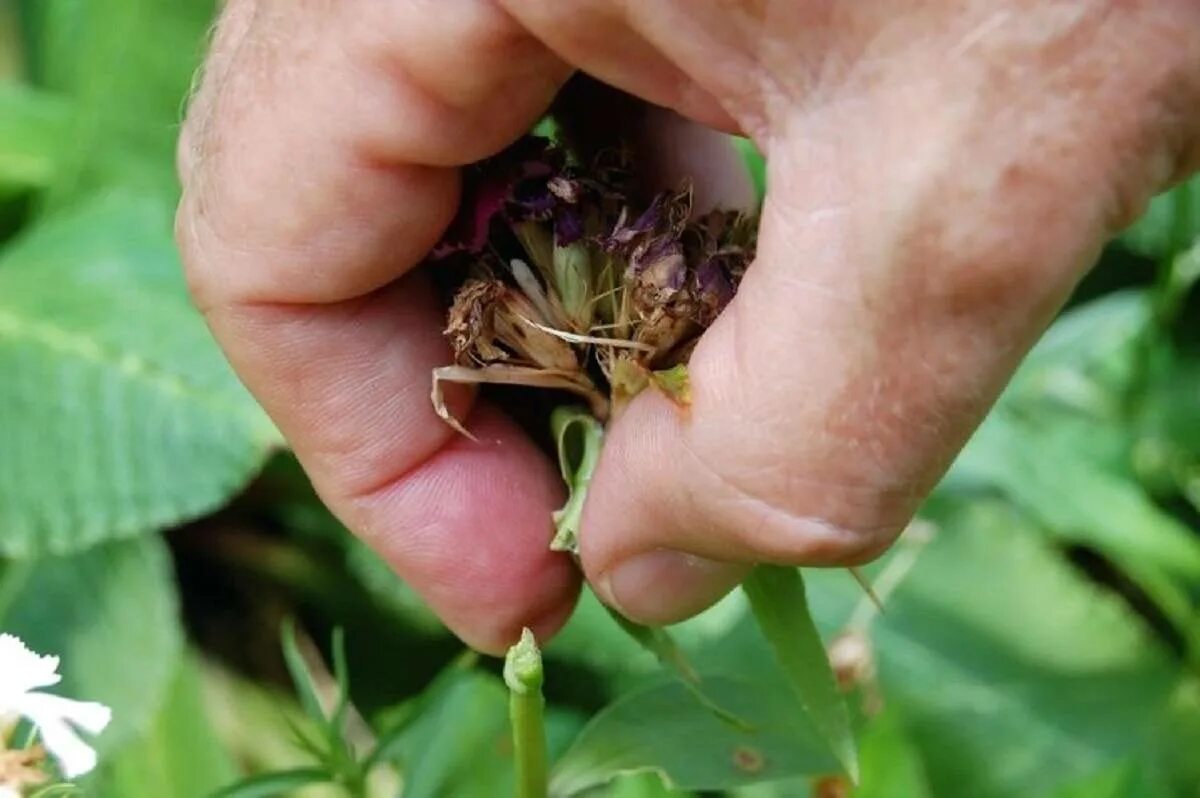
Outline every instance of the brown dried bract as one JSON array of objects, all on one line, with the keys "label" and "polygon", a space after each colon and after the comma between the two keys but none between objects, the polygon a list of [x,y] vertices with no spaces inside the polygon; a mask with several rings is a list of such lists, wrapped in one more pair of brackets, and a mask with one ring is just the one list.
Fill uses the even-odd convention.
[{"label": "brown dried bract", "polygon": [[565,372],[576,372],[580,367],[574,349],[564,340],[542,330],[536,325],[548,323],[533,303],[516,289],[493,277],[469,279],[457,292],[450,311],[445,335],[450,342],[458,365],[469,366],[505,363]]}]

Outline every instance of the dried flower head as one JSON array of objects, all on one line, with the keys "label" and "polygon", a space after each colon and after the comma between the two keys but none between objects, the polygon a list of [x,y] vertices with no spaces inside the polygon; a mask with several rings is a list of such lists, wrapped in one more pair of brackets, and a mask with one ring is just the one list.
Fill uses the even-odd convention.
[{"label": "dried flower head", "polygon": [[604,419],[648,385],[657,386],[683,405],[689,392],[684,366],[698,337],[730,302],[754,252],[756,220],[736,211],[714,211],[695,217],[690,187],[658,194],[642,204],[635,197],[630,160],[624,152],[605,152],[586,165],[573,161],[563,150],[543,139],[527,137],[505,152],[468,170],[462,209],[433,257],[467,259],[472,275],[455,292],[446,330],[457,365],[436,370],[433,400],[440,415],[461,430],[446,409],[440,386],[443,382],[498,382],[571,390],[588,400],[596,417]]}]

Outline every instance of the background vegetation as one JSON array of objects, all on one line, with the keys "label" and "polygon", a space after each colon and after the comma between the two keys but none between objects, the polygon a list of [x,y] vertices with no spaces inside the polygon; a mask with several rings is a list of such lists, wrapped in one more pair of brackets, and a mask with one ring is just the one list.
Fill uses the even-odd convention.
[{"label": "background vegetation", "polygon": [[[496,664],[466,654],[411,592],[323,510],[269,422],[235,381],[188,301],[170,234],[177,191],[171,157],[182,105],[212,13],[210,0],[0,0],[0,627],[64,658],[64,693],[110,703],[116,720],[99,741],[105,766],[83,785],[90,794],[126,798],[199,797],[246,774],[309,766],[313,759],[295,739],[317,733],[298,705],[278,647],[282,620],[299,618],[296,646],[322,692],[333,690],[327,643],[334,627],[344,627],[353,702],[344,736],[355,747],[386,741],[369,787],[372,795],[489,796],[509,794],[512,769],[505,692]],[[869,571],[886,600],[887,614],[877,616],[844,571],[809,573],[809,595],[819,625],[839,651],[859,715],[863,798],[1200,796],[1200,326],[1193,285],[1200,273],[1200,182],[1159,198],[1143,220],[1110,248],[899,545]],[[713,722],[590,599],[545,653],[555,791],[568,794],[647,767],[666,774],[682,792],[671,792],[652,774],[619,777],[601,793],[643,798],[717,788],[742,798],[850,794],[844,782],[801,775],[832,769],[831,759],[790,701],[738,594],[676,631],[713,691],[763,725],[751,742]]]}]

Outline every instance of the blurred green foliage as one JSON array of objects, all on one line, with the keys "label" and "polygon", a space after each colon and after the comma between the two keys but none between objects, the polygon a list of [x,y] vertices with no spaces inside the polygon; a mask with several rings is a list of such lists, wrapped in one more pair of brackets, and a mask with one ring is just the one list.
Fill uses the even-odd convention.
[{"label": "blurred green foliage", "polygon": [[[63,659],[65,692],[111,704],[117,720],[99,742],[105,766],[82,786],[90,794],[120,798],[202,797],[244,775],[289,771],[259,794],[336,795],[325,786],[294,794],[311,776],[312,757],[297,740],[320,733],[296,706],[275,641],[283,617],[303,620],[298,641],[318,704],[337,686],[311,641],[344,626],[352,703],[344,724],[348,757],[378,747],[370,795],[506,795],[512,771],[504,689],[494,664],[467,657],[410,590],[322,509],[271,425],[234,378],[187,299],[171,237],[174,139],[213,11],[211,0],[20,0],[0,3],[0,560],[0,627]],[[1145,217],[1110,247],[1076,300],[1043,340],[900,545],[869,569],[888,609],[879,616],[844,572],[810,573],[807,594],[826,642],[847,655],[863,777],[855,789],[829,775],[835,760],[786,697],[790,689],[739,593],[674,631],[711,692],[756,724],[752,734],[721,725],[627,638],[590,595],[564,633],[545,649],[555,794],[594,789],[605,795],[646,798],[719,788],[738,798],[853,794],[862,798],[1197,797],[1200,791],[1200,345],[1194,284],[1200,273],[1200,181],[1156,199]],[[747,152],[757,182],[766,180],[762,160]]]}]

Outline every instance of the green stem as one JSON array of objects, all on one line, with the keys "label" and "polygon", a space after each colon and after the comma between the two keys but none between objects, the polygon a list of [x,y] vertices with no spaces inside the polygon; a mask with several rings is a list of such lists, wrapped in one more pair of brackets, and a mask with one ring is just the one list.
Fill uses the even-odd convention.
[{"label": "green stem", "polygon": [[508,651],[504,668],[504,679],[510,691],[510,715],[513,735],[517,798],[545,798],[548,794],[548,759],[544,720],[544,700],[541,690],[544,675],[541,657],[532,632],[524,628],[520,641]]}]

